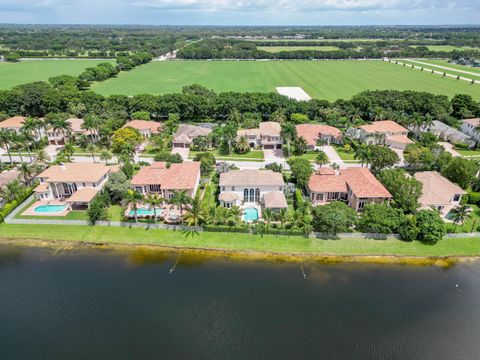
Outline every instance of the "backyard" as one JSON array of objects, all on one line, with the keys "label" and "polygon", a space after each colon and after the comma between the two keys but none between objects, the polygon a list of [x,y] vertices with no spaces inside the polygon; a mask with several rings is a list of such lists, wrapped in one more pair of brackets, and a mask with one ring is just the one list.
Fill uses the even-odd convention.
[{"label": "backyard", "polygon": [[381,61],[370,61],[174,61],[154,62],[140,66],[128,72],[123,72],[115,78],[91,85],[93,90],[104,95],[118,94],[131,95],[144,93],[161,94],[180,92],[184,85],[198,84],[217,91],[262,92],[274,92],[277,86],[300,86],[312,97],[321,99],[334,100],[341,98],[348,98],[364,90],[385,89],[424,91],[452,96],[458,93],[470,94],[476,98],[480,97],[480,86],[472,86],[464,81],[460,82],[452,78],[445,78],[418,71],[407,71],[403,68]]},{"label": "backyard", "polygon": [[[244,154],[240,154],[233,152],[229,155],[222,152],[218,149],[208,151],[213,154],[217,160],[221,160],[252,161],[264,161],[264,155],[262,150],[252,150]],[[202,153],[204,152],[189,151],[189,158],[193,159],[198,153]]]}]

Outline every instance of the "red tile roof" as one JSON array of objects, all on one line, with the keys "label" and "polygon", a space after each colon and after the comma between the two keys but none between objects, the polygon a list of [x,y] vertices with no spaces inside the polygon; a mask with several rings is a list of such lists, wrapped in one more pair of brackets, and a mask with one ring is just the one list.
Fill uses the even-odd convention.
[{"label": "red tile roof", "polygon": [[171,164],[170,168],[166,168],[166,163],[161,162],[157,162],[149,166],[143,167],[133,178],[131,182],[133,186],[139,186],[157,184],[161,186],[161,188],[169,190],[187,190],[194,189],[200,173],[200,162],[185,162],[177,164]]},{"label": "red tile roof", "polygon": [[296,126],[297,136],[305,139],[308,145],[312,146],[316,146],[316,143],[320,136],[331,136],[335,138],[338,138],[342,136],[341,132],[336,128],[328,125],[312,124],[301,124]]},{"label": "red tile roof", "polygon": [[162,124],[158,122],[153,121],[137,120],[132,120],[128,122],[122,127],[130,127],[139,130],[150,130],[152,134],[156,134],[159,133],[162,128]]},{"label": "red tile roof", "polygon": [[360,130],[361,129],[368,133],[395,133],[408,132],[408,130],[395,122],[391,120],[384,120],[382,121],[377,121],[367,125],[364,125],[360,126]]},{"label": "red tile roof", "polygon": [[21,116],[14,116],[16,117],[12,117],[0,122],[0,128],[5,128],[9,129],[18,128],[22,128],[26,118]]},{"label": "red tile roof", "polygon": [[392,196],[388,191],[375,177],[368,168],[359,167],[361,168],[349,168],[341,170],[340,169],[340,173],[345,180],[348,186],[353,193],[358,197],[366,198],[370,197],[391,198]]},{"label": "red tile roof", "polygon": [[323,174],[316,173],[311,176],[308,183],[308,187],[310,191],[319,193],[326,192],[340,192],[347,193],[347,185],[345,179],[340,175],[336,175],[334,171],[333,173]]}]

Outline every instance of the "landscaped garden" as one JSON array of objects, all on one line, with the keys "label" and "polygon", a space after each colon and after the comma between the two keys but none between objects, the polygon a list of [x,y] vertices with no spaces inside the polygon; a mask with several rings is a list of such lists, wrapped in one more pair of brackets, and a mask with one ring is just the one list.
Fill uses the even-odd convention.
[{"label": "landscaped garden", "polygon": [[[243,154],[240,154],[236,152],[232,152],[230,155],[218,149],[207,151],[210,153],[218,160],[247,161],[263,161],[264,157],[263,150],[251,150]],[[189,151],[189,158],[193,159],[199,153],[204,153],[201,151]]]}]

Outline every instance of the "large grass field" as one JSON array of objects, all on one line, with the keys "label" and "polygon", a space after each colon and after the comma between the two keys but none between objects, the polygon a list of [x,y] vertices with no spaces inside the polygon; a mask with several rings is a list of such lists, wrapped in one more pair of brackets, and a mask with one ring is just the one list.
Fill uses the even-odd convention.
[{"label": "large grass field", "polygon": [[258,46],[257,49],[259,50],[263,50],[265,51],[274,53],[284,51],[290,51],[309,50],[330,51],[334,51],[339,50],[339,48],[335,46]]},{"label": "large grass field", "polygon": [[445,52],[449,52],[455,50],[459,51],[474,50],[478,50],[478,48],[469,47],[467,46],[463,46],[459,47],[450,45],[427,45],[427,47],[430,51]]},{"label": "large grass field", "polygon": [[432,246],[417,241],[409,242],[392,239],[387,240],[357,239],[327,240],[313,239],[297,236],[252,235],[241,233],[227,233],[201,232],[192,237],[178,231],[117,227],[83,226],[49,225],[14,225],[0,224],[0,238],[19,239],[59,240],[63,241],[97,243],[153,245],[187,247],[192,248],[215,249],[286,253],[332,254],[343,255],[383,255],[406,256],[480,256],[480,240],[473,238],[445,239]]},{"label": "large grass field", "polygon": [[79,75],[85,68],[94,66],[99,63],[110,61],[98,60],[31,60],[14,63],[0,63],[0,89],[9,89],[17,85],[38,81],[45,81],[54,76],[66,74],[71,75]]},{"label": "large grass field", "polygon": [[155,62],[140,66],[128,72],[123,72],[116,78],[94,84],[91,89],[105,95],[118,94],[132,95],[144,93],[161,94],[180,92],[184,85],[199,84],[216,91],[263,92],[271,92],[280,86],[300,86],[312,97],[321,99],[334,100],[341,98],[349,98],[363,90],[376,89],[417,90],[452,96],[458,93],[470,94],[476,98],[480,98],[480,87],[468,83],[416,71],[412,71],[396,65],[380,61],[167,61],[163,62]]},{"label": "large grass field", "polygon": [[[445,72],[452,75],[459,76],[472,79],[480,80],[480,69],[455,64],[451,64],[446,61],[438,60],[417,60],[424,64],[421,64],[417,62],[413,62],[409,60],[400,60],[400,62],[403,62],[409,65],[414,65],[418,67],[423,67],[437,71],[441,72]],[[456,70],[460,70],[469,72],[469,74],[464,73]],[[439,67],[438,66],[446,67],[452,70],[450,70]]]}]

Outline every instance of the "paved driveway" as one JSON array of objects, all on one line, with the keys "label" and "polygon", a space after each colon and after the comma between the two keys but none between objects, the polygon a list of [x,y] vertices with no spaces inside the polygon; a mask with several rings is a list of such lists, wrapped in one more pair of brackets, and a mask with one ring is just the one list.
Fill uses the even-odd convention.
[{"label": "paved driveway", "polygon": [[184,160],[187,160],[189,155],[189,148],[172,147],[171,154],[177,154],[177,153],[181,155]]},{"label": "paved driveway", "polygon": [[285,158],[283,154],[283,150],[281,149],[264,149],[263,151],[265,162],[270,163],[275,162],[283,164],[285,162]]},{"label": "paved driveway", "polygon": [[462,155],[460,153],[453,149],[453,145],[447,142],[439,142],[439,144],[443,146],[447,152],[451,153],[453,157],[461,157]]}]

